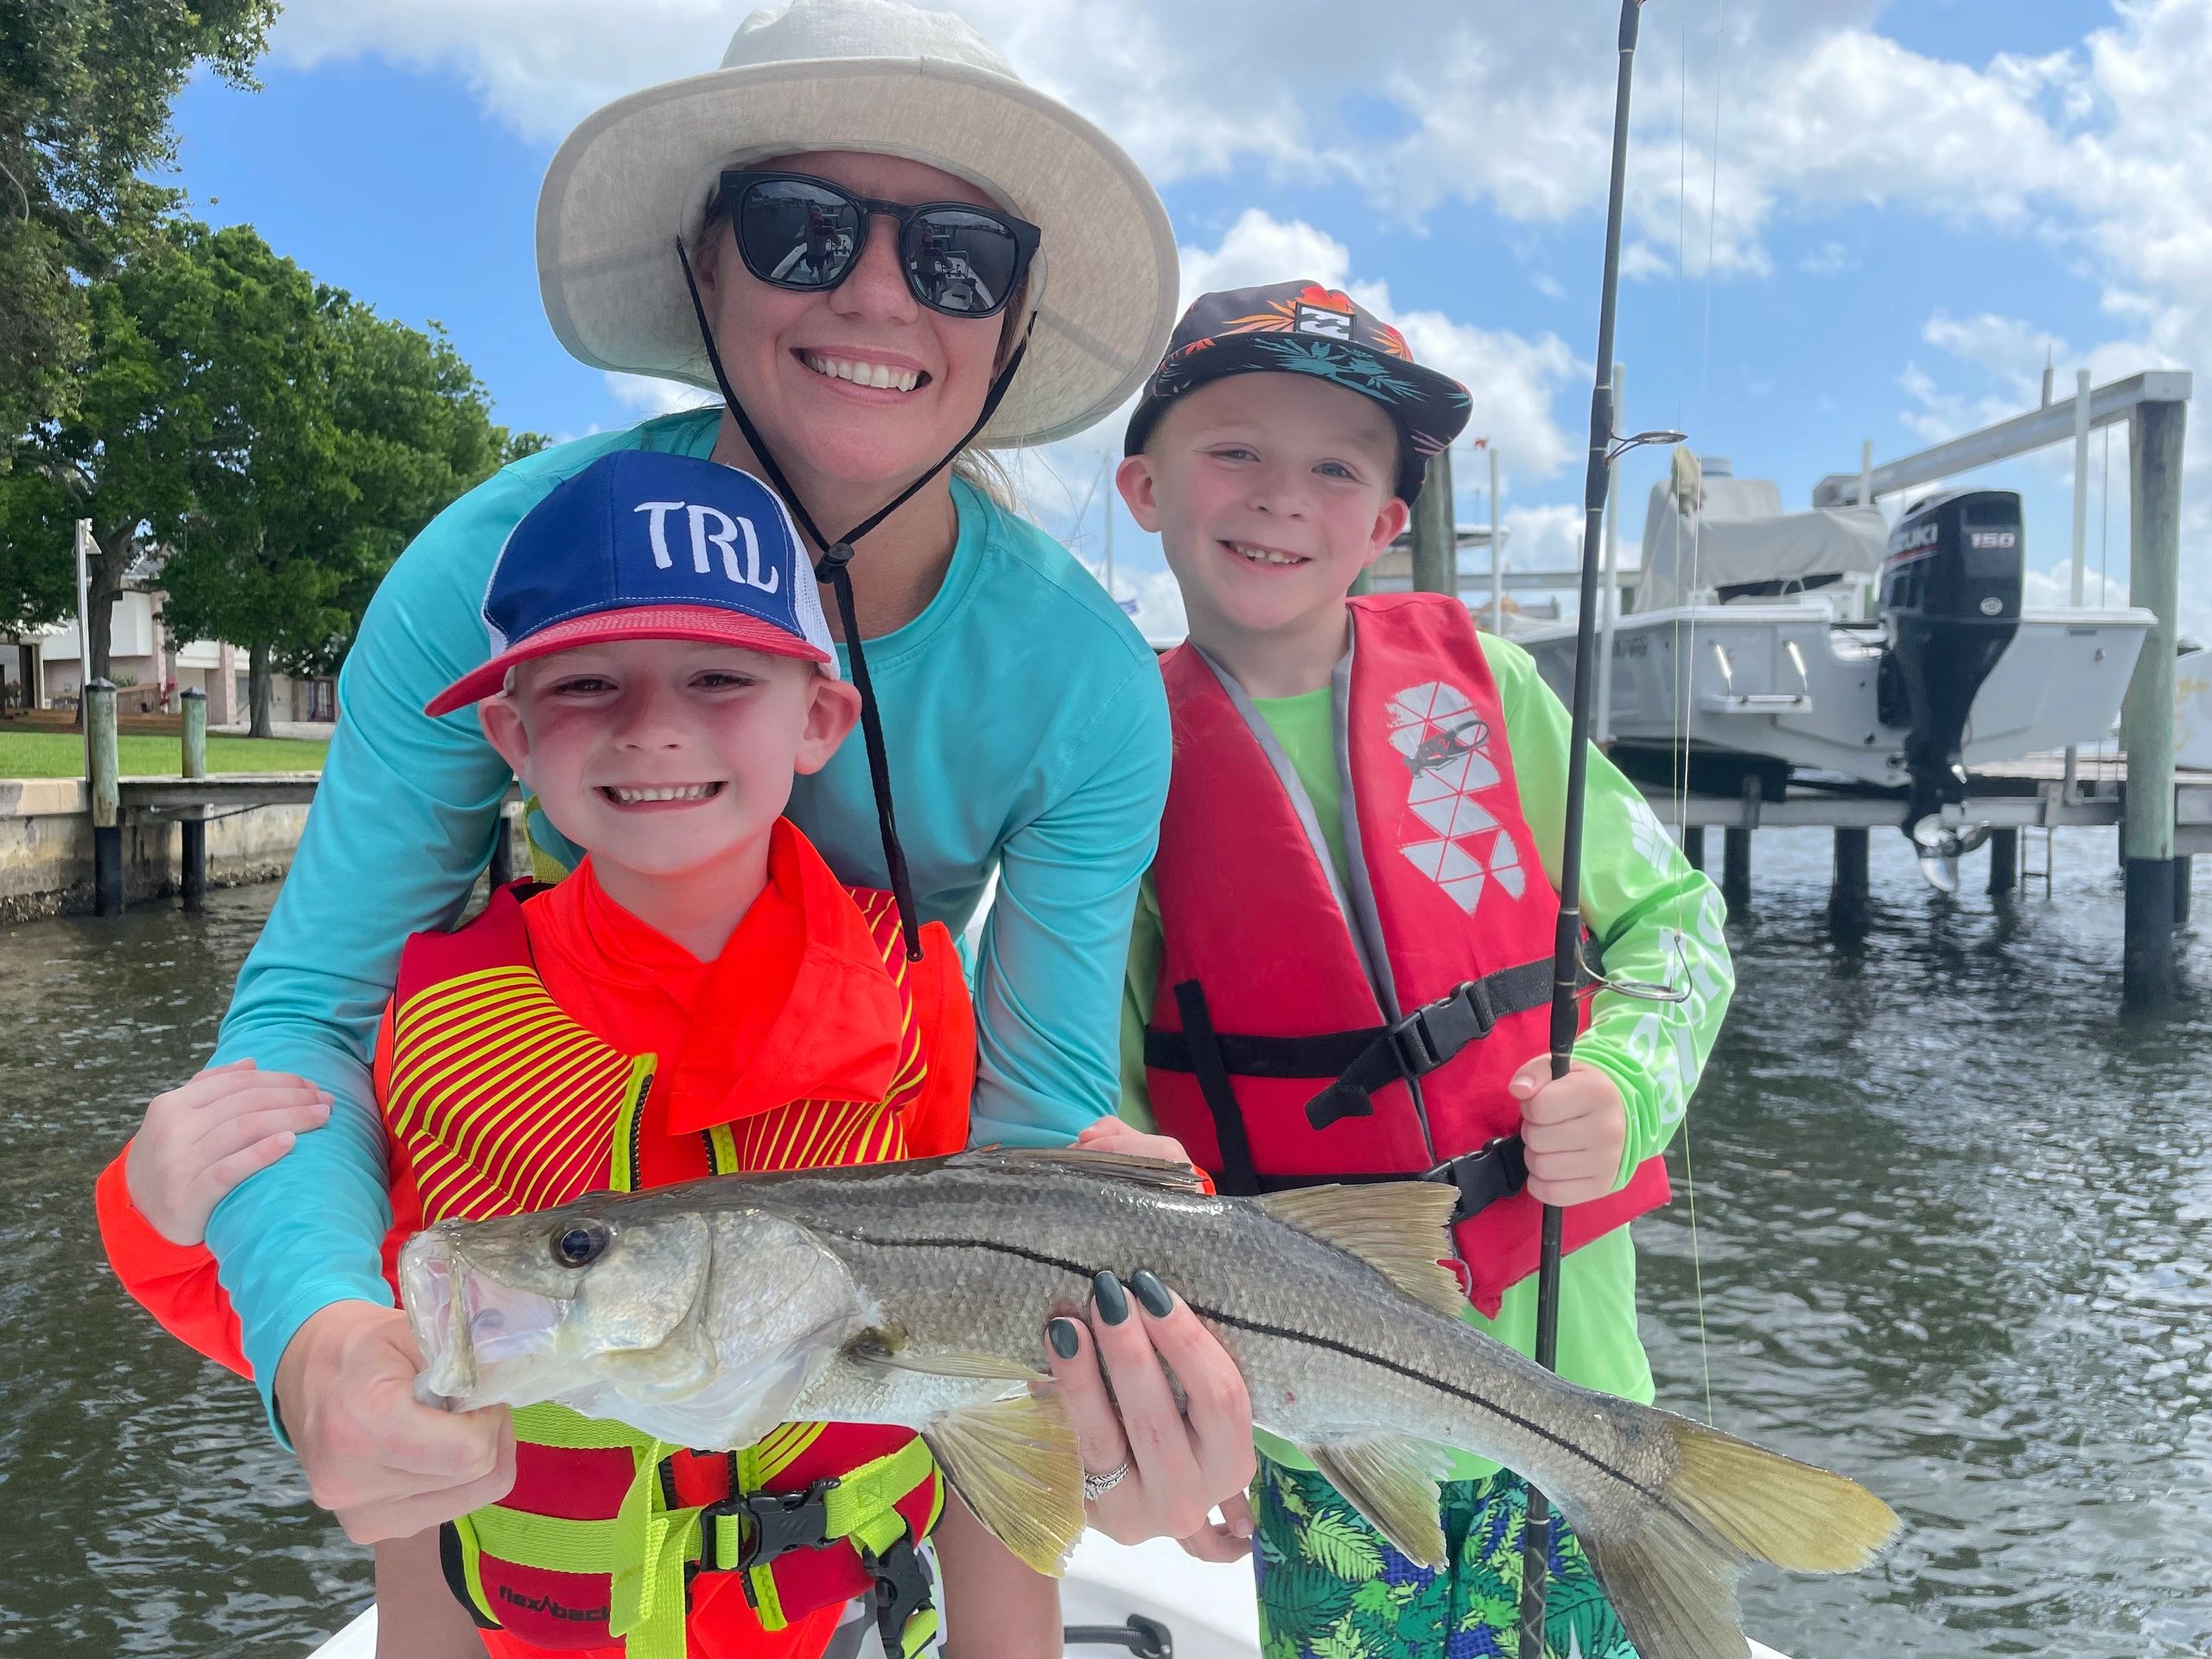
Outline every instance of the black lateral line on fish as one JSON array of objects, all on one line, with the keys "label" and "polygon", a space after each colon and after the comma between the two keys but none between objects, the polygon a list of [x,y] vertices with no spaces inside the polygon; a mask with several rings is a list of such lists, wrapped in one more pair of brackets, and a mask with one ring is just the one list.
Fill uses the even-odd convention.
[{"label": "black lateral line on fish", "polygon": [[[1446,1381],[1319,1334],[1256,1322],[1185,1300],[1187,1306],[1206,1319],[1255,1335],[1302,1343],[1391,1371],[1407,1380],[1446,1392],[1482,1412],[1510,1423],[1555,1446],[1670,1512],[1678,1512],[1665,1491],[1656,1491],[1541,1425]],[[1001,1254],[1090,1279],[1099,1271],[1078,1262],[992,1240],[971,1238],[883,1238],[810,1223],[810,1230],[874,1248],[970,1249]]]}]

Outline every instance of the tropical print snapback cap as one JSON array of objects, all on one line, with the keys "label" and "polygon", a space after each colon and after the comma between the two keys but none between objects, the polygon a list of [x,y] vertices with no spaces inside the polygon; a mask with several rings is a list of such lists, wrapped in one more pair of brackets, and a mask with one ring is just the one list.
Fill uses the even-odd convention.
[{"label": "tropical print snapback cap", "polygon": [[1419,494],[1427,458],[1447,446],[1465,428],[1471,410],[1467,389],[1450,377],[1416,364],[1402,334],[1341,292],[1311,282],[1292,282],[1202,295],[1180,318],[1161,362],[1147,381],[1125,435],[1125,455],[1140,453],[1167,402],[1224,375],[1249,372],[1289,372],[1316,376],[1371,398],[1390,413],[1406,442],[1397,493],[1409,502]]}]

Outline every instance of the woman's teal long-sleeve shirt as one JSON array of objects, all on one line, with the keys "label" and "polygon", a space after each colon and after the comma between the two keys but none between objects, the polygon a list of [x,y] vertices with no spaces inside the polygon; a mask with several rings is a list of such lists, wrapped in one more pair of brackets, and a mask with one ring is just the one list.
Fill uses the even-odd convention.
[{"label": "woman's teal long-sleeve shirt", "polygon": [[[867,645],[887,741],[898,821],[920,909],[961,933],[997,869],[1001,880],[974,963],[979,1044],[975,1135],[1009,1144],[1061,1143],[1112,1108],[1117,1090],[1117,1017],[1131,908],[1154,849],[1171,760],[1164,692],[1151,652],[1088,573],[1045,533],[957,481],[958,540],[942,588],[916,620]],[[421,712],[433,695],[489,655],[480,605],[495,558],[512,525],[563,479],[617,448],[709,455],[720,412],[681,413],[557,447],[511,466],[449,507],[408,548],[380,588],[341,676],[340,721],[298,855],[263,936],[244,966],[215,1056],[308,1076],[337,1097],[329,1124],[226,1198],[207,1230],[264,1397],[284,1347],[311,1313],[337,1300],[391,1300],[378,1270],[378,1248],[390,1223],[384,1140],[366,1065],[404,938],[455,922],[489,857],[499,804],[512,779],[468,710],[434,721]],[[789,814],[849,883],[887,887],[862,745],[855,736],[820,774],[798,779]]]}]

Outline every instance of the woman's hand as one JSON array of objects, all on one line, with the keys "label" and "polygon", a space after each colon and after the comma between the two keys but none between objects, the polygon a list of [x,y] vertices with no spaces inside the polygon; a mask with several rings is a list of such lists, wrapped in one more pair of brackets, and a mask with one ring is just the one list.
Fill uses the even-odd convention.
[{"label": "woman's hand", "polygon": [[132,1203],[158,1233],[176,1245],[199,1245],[214,1205],[247,1177],[275,1162],[291,1148],[297,1135],[321,1126],[327,1119],[333,1097],[315,1084],[288,1073],[259,1071],[251,1058],[202,1071],[182,1086],[155,1097],[125,1154],[124,1179]]},{"label": "woman's hand", "polygon": [[[1066,1401],[1086,1471],[1086,1506],[1090,1524],[1122,1544],[1168,1535],[1200,1559],[1228,1562],[1248,1554],[1253,1525],[1245,1496],[1255,1471],[1250,1404],[1243,1378],[1226,1351],[1185,1303],[1147,1271],[1138,1271],[1125,1287],[1112,1272],[1097,1275],[1089,1322],[1055,1317],[1047,1326],[1048,1363]],[[1179,1409],[1169,1371],[1185,1396]],[[1224,1522],[1210,1519],[1217,1506]]]},{"label": "woman's hand", "polygon": [[[1096,1290],[1089,1342],[1077,1321],[1058,1318],[1047,1328],[1050,1360],[1077,1425],[1087,1473],[1095,1483],[1120,1467],[1128,1473],[1088,1505],[1093,1524],[1122,1543],[1171,1535],[1197,1558],[1227,1563],[1248,1554],[1254,1528],[1246,1494],[1255,1470],[1249,1396],[1232,1360],[1187,1307],[1147,1272],[1133,1276],[1141,1320],[1128,1319],[1129,1298],[1113,1274],[1103,1274]],[[1211,1191],[1179,1139],[1146,1133],[1110,1115],[1090,1123],[1073,1143],[1078,1148],[1191,1166]],[[1183,1389],[1187,1408],[1178,1413],[1163,1362]],[[1100,1355],[1115,1385],[1110,1395],[1101,1375]]]}]

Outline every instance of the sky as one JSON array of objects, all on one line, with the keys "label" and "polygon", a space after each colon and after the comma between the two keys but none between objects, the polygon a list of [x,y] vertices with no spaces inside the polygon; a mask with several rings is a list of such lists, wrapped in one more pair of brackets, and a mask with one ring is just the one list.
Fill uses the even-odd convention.
[{"label": "sky", "polygon": [[[1675,428],[1802,507],[1823,474],[1857,471],[1862,440],[1884,461],[2034,405],[2047,359],[2061,389],[2212,358],[2212,0],[1649,0],[1639,60],[1618,349],[1627,381],[1622,429]],[[1122,143],[1160,188],[1181,247],[1185,292],[1304,276],[1343,287],[1402,326],[1418,356],[1465,379],[1475,395],[1471,429],[1497,451],[1514,565],[1558,569],[1573,559],[1598,308],[1618,6],[1611,0],[1390,0],[1361,8],[1290,0],[948,0],[1033,82],[1066,99]],[[206,219],[254,224],[276,249],[392,318],[445,325],[509,425],[566,437],[631,423],[680,398],[677,389],[583,367],[556,343],[539,304],[531,251],[536,194],[555,147],[576,120],[623,92],[713,67],[749,5],[721,0],[288,0],[253,92],[195,81],[177,105],[178,183]],[[1019,464],[1026,508],[1095,566],[1103,553],[1120,416]],[[1973,478],[2026,496],[2031,603],[2061,598],[2071,544],[2072,456],[2064,446]],[[2126,442],[2094,442],[2088,520],[2089,590],[2124,600],[2127,559]],[[2192,425],[2183,550],[2184,631],[2212,638],[2212,435]],[[1112,531],[1116,584],[1150,632],[1179,632],[1179,610],[1154,543],[1119,512]],[[1662,451],[1625,464],[1624,540],[1633,550]],[[1487,460],[1466,447],[1454,458],[1462,521],[1487,520]]]}]

